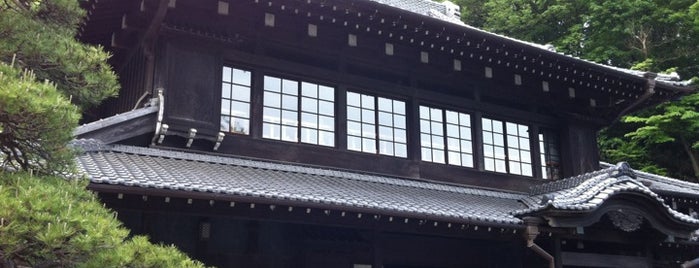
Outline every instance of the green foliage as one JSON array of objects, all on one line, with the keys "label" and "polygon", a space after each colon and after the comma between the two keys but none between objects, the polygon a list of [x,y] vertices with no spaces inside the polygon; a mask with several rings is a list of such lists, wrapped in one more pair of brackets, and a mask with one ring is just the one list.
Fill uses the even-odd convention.
[{"label": "green foliage", "polygon": [[96,199],[95,195],[85,190],[86,180],[67,180],[55,177],[34,177],[27,173],[0,173],[0,238],[0,264],[11,262],[16,265],[62,267],[203,267],[200,263],[193,261],[172,246],[163,246],[151,244],[146,237],[139,236],[128,238],[128,232],[115,217],[114,213],[107,209]]},{"label": "green foliage", "polygon": [[84,11],[79,6],[78,0],[17,0],[15,1],[0,1],[0,61],[9,62],[16,57],[17,68],[33,70],[39,80],[47,79],[56,84],[58,90],[77,105],[84,108],[97,104],[104,99],[115,95],[119,88],[117,79],[107,62],[109,55],[100,48],[80,43],[75,38],[76,30],[84,15]]},{"label": "green foliage", "polygon": [[72,138],[72,128],[67,126],[76,126],[80,115],[78,109],[58,92],[54,84],[46,82],[42,83],[37,82],[33,74],[28,71],[21,72],[14,68],[0,62],[0,117],[0,160],[4,160],[5,164],[20,169],[33,169],[44,172],[62,171],[69,167],[73,156],[71,151],[66,145]]}]

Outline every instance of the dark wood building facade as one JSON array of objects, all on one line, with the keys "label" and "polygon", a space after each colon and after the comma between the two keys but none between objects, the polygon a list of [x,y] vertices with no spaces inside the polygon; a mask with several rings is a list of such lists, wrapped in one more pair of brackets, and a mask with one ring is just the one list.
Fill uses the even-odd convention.
[{"label": "dark wood building facade", "polygon": [[148,234],[152,240],[174,244],[205,263],[225,267],[539,267],[674,267],[678,262],[696,257],[698,248],[691,235],[699,226],[695,211],[699,205],[699,185],[634,171],[624,164],[600,166],[595,133],[629,112],[693,91],[674,77],[614,68],[570,57],[541,46],[489,33],[460,23],[456,5],[418,0],[379,1],[305,0],[272,1],[268,0],[93,0],[84,2],[89,15],[80,37],[85,42],[103,45],[114,54],[112,62],[122,81],[121,95],[87,114],[87,123],[76,130],[76,145],[84,150],[77,162],[101,197],[135,233]]}]

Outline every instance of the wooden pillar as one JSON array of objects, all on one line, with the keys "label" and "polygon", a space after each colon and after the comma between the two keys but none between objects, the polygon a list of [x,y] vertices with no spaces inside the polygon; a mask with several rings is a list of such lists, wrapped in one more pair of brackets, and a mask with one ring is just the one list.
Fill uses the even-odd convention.
[{"label": "wooden pillar", "polygon": [[561,240],[560,237],[556,236],[553,240],[553,253],[555,265],[555,268],[562,268]]}]

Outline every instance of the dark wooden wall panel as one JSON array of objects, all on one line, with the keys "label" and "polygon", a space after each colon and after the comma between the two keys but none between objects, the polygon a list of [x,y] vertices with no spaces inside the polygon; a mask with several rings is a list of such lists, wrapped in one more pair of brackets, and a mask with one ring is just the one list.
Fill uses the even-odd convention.
[{"label": "dark wooden wall panel", "polygon": [[191,128],[216,128],[215,124],[220,113],[217,108],[219,95],[218,90],[220,77],[219,56],[193,43],[180,43],[170,42],[167,46],[167,74],[168,80],[164,90],[166,107],[165,114],[168,119],[191,122]]}]

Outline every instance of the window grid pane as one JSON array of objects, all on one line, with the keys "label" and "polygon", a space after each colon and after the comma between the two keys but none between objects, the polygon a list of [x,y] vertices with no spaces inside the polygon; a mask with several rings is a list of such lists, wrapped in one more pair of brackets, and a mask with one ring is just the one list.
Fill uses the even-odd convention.
[{"label": "window grid pane", "polygon": [[486,118],[482,118],[482,131],[484,147],[484,162],[486,170],[491,171],[527,176],[533,176],[531,153],[529,142],[529,128],[525,125],[509,122],[505,122]]},{"label": "window grid pane", "polygon": [[471,136],[470,115],[447,110],[446,113],[447,117],[446,130],[447,140],[454,140],[451,143],[447,142],[447,148],[450,159],[449,164],[467,167],[473,167],[473,153]]},{"label": "window grid pane", "polygon": [[[317,84],[297,81],[269,76],[264,76],[263,122],[263,138],[295,142],[299,142],[334,147],[334,88],[323,86]],[[323,89],[319,96],[319,88]]]},{"label": "window grid pane", "polygon": [[503,122],[486,118],[482,118],[483,136],[484,163],[485,170],[503,173],[507,173],[507,170],[505,166],[506,155],[505,154],[505,145],[503,139]]},{"label": "window grid pane", "polygon": [[222,71],[221,114],[220,131],[248,135],[250,128],[250,107],[251,75],[250,71],[235,68],[227,66],[223,66]]},{"label": "window grid pane", "polygon": [[558,136],[551,130],[545,129],[541,129],[538,136],[539,140],[540,160],[541,158],[542,177],[545,179],[559,179],[561,175],[560,168],[560,154],[558,144]]},{"label": "window grid pane", "polygon": [[405,109],[405,103],[401,101],[361,94],[347,91],[347,134],[348,150],[370,153],[375,153],[399,157],[407,157],[407,137]]}]

